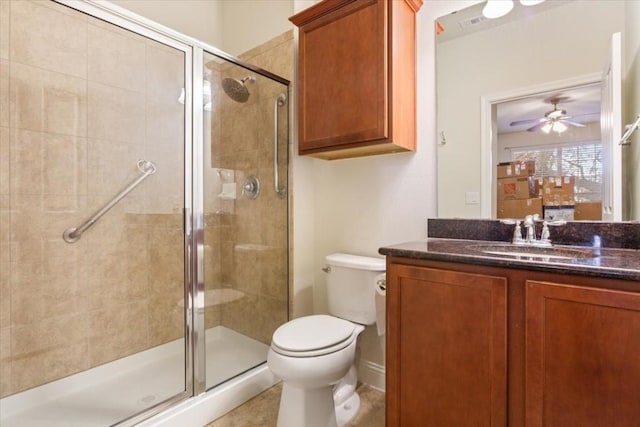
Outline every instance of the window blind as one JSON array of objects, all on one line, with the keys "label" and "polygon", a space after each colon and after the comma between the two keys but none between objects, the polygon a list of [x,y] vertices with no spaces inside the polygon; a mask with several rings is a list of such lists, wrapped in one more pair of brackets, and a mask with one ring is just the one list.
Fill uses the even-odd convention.
[{"label": "window blind", "polygon": [[575,176],[575,201],[602,201],[602,144],[598,142],[584,142],[577,144],[549,145],[518,148],[511,148],[511,160],[535,160],[535,177],[540,178],[548,176]]}]

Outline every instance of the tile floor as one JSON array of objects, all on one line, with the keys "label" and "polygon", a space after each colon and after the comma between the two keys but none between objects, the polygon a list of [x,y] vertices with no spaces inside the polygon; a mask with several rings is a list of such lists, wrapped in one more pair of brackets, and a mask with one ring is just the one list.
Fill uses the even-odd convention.
[{"label": "tile floor", "polygon": [[[281,390],[281,385],[279,384],[264,392],[220,418],[206,425],[205,427],[275,427]],[[361,398],[361,407],[359,413],[348,427],[385,427],[385,394],[366,385],[361,385],[357,388]]]}]

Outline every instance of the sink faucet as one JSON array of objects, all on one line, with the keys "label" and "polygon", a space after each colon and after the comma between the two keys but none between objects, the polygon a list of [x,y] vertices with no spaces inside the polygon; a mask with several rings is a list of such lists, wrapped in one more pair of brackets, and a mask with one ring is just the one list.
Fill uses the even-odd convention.
[{"label": "sink faucet", "polygon": [[540,240],[538,241],[541,246],[551,246],[549,226],[558,226],[567,224],[565,220],[560,220],[548,221],[544,220]]},{"label": "sink faucet", "polygon": [[539,217],[538,213],[533,215],[527,215],[524,219],[523,223],[526,231],[526,235],[525,242],[527,244],[532,244],[536,241],[535,226],[535,221],[539,221]]},{"label": "sink faucet", "polygon": [[516,245],[547,246],[551,246],[549,226],[557,226],[566,224],[565,220],[545,221],[544,220],[541,235],[539,241],[536,237],[535,222],[540,221],[540,217],[537,213],[532,215],[527,215],[522,222],[525,229],[525,238],[522,237],[522,232],[520,224],[521,220],[505,219],[500,221],[501,223],[509,225],[515,225],[513,236],[512,243]]}]

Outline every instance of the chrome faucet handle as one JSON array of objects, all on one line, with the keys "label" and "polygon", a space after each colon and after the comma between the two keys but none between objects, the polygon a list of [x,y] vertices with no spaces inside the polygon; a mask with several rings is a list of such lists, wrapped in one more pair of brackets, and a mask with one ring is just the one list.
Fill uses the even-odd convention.
[{"label": "chrome faucet handle", "polygon": [[545,246],[551,246],[550,233],[549,226],[559,226],[567,224],[565,220],[560,220],[546,221],[546,219],[543,223],[543,228],[541,233],[541,237],[539,243]]},{"label": "chrome faucet handle", "polygon": [[522,221],[515,219],[502,219],[501,218],[500,223],[507,225],[515,225],[513,233],[512,242],[514,244],[521,244],[525,241],[522,237],[522,233],[520,223]]}]

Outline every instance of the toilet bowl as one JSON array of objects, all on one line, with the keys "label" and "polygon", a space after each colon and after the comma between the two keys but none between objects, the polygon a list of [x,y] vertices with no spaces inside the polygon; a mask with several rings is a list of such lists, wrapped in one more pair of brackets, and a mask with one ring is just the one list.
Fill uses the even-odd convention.
[{"label": "toilet bowl", "polygon": [[369,325],[375,323],[375,278],[386,268],[383,259],[344,254],[327,255],[327,289],[330,315],[313,315],[294,319],[280,326],[274,333],[268,354],[267,363],[272,372],[283,381],[277,427],[342,427],[356,416],[361,401],[355,390],[357,381],[356,356],[357,336]]}]

